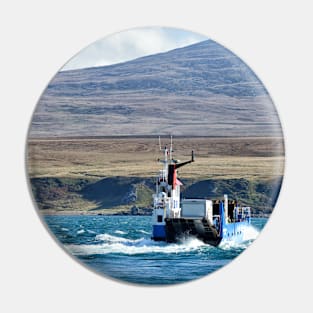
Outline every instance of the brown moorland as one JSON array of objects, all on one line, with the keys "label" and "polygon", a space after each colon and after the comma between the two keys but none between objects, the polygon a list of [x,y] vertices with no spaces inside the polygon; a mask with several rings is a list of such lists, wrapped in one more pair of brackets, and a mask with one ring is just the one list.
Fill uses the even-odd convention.
[{"label": "brown moorland", "polygon": [[[103,177],[126,176],[149,177],[154,176],[160,167],[157,159],[163,156],[159,149],[159,143],[157,138],[141,138],[125,137],[113,138],[70,138],[48,139],[30,139],[28,143],[28,172],[30,177],[62,177],[81,178],[92,177],[99,178]],[[193,138],[173,138],[174,151],[173,156],[181,161],[190,159],[191,150],[194,150],[196,162],[182,169],[180,174],[186,178],[199,179],[218,178],[229,178],[266,179],[282,175],[284,170],[284,148],[282,138],[268,138],[256,137],[228,138],[197,137]],[[169,139],[164,137],[161,141],[162,146],[169,145]]]}]

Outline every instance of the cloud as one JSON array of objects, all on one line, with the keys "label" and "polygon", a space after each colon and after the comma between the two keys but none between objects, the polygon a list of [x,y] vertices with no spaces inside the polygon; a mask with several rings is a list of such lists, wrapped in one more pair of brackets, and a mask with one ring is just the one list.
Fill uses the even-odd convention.
[{"label": "cloud", "polygon": [[157,27],[150,27],[148,28],[140,28],[132,29],[118,33],[112,35],[99,40],[82,50],[67,63],[61,70],[66,70],[90,67],[107,65],[119,63],[131,60],[140,57],[167,51],[192,44],[209,38],[192,32],[173,28]]}]

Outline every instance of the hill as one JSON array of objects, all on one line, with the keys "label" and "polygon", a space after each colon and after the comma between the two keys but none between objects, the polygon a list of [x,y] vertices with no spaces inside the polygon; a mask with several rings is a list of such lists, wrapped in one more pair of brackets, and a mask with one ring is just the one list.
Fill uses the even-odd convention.
[{"label": "hill", "polygon": [[[46,178],[33,178],[30,180],[35,200],[41,213],[52,214],[99,214],[97,213],[108,214],[118,212],[130,212],[131,207],[152,208],[152,195],[154,191],[154,178],[130,177],[115,177],[105,178],[97,181],[85,179],[51,178]],[[278,177],[274,179],[255,181],[251,181],[244,179],[213,179],[197,181],[188,180],[183,180],[184,184],[182,192],[182,196],[188,198],[199,198],[222,199],[223,194],[227,193],[231,199],[235,199],[244,205],[250,205],[254,214],[262,213],[271,213],[276,202],[281,186],[282,177]]]},{"label": "hill", "polygon": [[167,52],[144,57],[124,63],[107,66],[59,72],[51,81],[40,99],[32,121],[30,132],[30,137],[73,136],[150,135],[166,134],[196,136],[282,136],[281,129],[277,113],[265,88],[248,66],[228,50],[210,39],[193,45]]},{"label": "hill", "polygon": [[[118,212],[129,212],[132,207],[151,208],[152,194],[155,189],[155,176],[160,168],[160,163],[156,161],[161,156],[157,138],[115,138],[35,139],[29,141],[27,166],[29,175],[29,179],[35,200],[42,213],[49,214],[110,214]],[[174,138],[174,144],[175,150],[173,155],[183,161],[189,159],[191,150],[195,150],[195,162],[179,171],[179,176],[184,185],[181,190],[184,197],[199,197],[220,198],[226,193],[232,198],[252,207],[254,213],[269,213],[273,208],[278,196],[284,170],[284,150],[282,138],[233,138],[213,138]],[[169,144],[169,139],[162,138],[163,144]]]}]

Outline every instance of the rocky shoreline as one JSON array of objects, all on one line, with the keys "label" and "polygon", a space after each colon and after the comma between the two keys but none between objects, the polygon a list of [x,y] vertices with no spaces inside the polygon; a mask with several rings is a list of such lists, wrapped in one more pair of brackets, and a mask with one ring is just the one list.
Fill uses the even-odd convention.
[{"label": "rocky shoreline", "polygon": [[[136,215],[132,212],[124,211],[114,213],[110,213],[93,211],[79,211],[81,210],[74,211],[76,210],[67,211],[45,210],[37,210],[40,215],[47,216],[72,216],[76,215],[97,216],[152,216],[152,208],[146,208],[142,209],[141,207],[141,209]],[[271,214],[269,213],[260,213],[258,214],[252,214],[251,217],[254,218],[269,218]]]}]

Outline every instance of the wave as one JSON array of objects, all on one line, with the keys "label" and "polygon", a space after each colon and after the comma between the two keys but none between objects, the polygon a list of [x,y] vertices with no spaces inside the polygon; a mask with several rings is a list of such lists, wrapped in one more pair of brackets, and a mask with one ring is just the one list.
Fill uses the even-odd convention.
[{"label": "wave", "polygon": [[251,225],[248,226],[244,234],[243,239],[244,241],[248,241],[255,240],[259,234],[259,230],[258,230],[254,227]]},{"label": "wave", "polygon": [[127,234],[127,232],[119,230],[117,230],[113,233],[124,235],[125,234]]},{"label": "wave", "polygon": [[152,233],[142,230],[138,230],[138,232],[145,234],[150,234]]},{"label": "wave", "polygon": [[[195,238],[189,238],[184,240],[180,243],[174,243],[170,244],[165,242],[157,242],[143,237],[136,239],[129,239],[105,233],[96,235],[94,244],[83,244],[79,245],[75,244],[71,244],[65,245],[66,249],[71,253],[75,255],[84,255],[107,254],[113,253],[129,255],[153,253],[175,254],[192,252],[203,249],[214,249],[214,247],[210,246]],[[227,250],[239,248],[242,249],[247,248],[258,235],[259,231],[251,225],[245,229],[244,233],[243,242],[237,242],[234,240],[221,241],[223,242],[218,247],[223,250]],[[125,232],[116,230],[115,233],[123,235]]]},{"label": "wave", "polygon": [[108,234],[99,234],[94,239],[101,242],[97,244],[84,244],[80,245],[70,244],[64,246],[71,253],[75,255],[84,255],[107,254],[113,253],[129,255],[153,253],[175,254],[180,253],[186,253],[198,250],[203,247],[209,247],[198,239],[190,238],[180,243],[170,244],[163,242],[156,242],[150,239],[145,238],[133,239],[128,239]]}]

